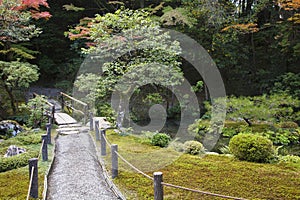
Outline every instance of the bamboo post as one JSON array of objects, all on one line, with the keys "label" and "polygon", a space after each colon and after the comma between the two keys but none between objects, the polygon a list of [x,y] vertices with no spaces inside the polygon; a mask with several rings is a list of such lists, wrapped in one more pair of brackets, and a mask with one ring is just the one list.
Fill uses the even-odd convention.
[{"label": "bamboo post", "polygon": [[112,144],[111,147],[111,151],[112,167],[112,177],[113,179],[117,177],[118,175],[118,156],[116,152],[118,151],[118,145],[114,144]]},{"label": "bamboo post", "polygon": [[154,172],[154,196],[154,200],[163,200],[163,184],[162,186],[163,178],[163,173],[161,172]]},{"label": "bamboo post", "polygon": [[47,142],[45,143],[50,144],[51,144],[51,127],[52,127],[51,123],[47,123],[46,125],[47,135]]},{"label": "bamboo post", "polygon": [[106,142],[104,138],[106,135],[106,134],[105,130],[101,130],[100,136],[101,150],[101,156],[106,156]]},{"label": "bamboo post", "polygon": [[48,143],[47,145],[48,135],[46,134],[44,134],[40,137],[42,137],[43,144],[42,149],[42,160],[44,161],[48,161]]},{"label": "bamboo post", "polygon": [[[29,159],[29,177],[30,179],[32,175],[32,180],[30,190],[30,197],[34,198],[38,198],[38,159],[36,158],[33,158]],[[31,169],[34,168],[33,170]],[[33,175],[32,173],[33,171]]]}]

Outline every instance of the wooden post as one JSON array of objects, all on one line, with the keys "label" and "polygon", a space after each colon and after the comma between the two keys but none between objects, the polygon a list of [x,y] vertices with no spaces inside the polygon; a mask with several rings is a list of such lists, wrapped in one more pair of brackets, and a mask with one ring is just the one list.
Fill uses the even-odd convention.
[{"label": "wooden post", "polygon": [[117,177],[118,175],[118,156],[116,152],[118,151],[118,145],[114,144],[112,144],[111,147],[111,151],[112,167],[112,177],[113,179]]},{"label": "wooden post", "polygon": [[163,200],[163,184],[162,186],[163,178],[163,173],[161,172],[154,172],[154,196],[154,200]]},{"label": "wooden post", "polygon": [[[94,129],[93,115],[92,111],[91,113],[90,111],[90,131],[93,131]],[[98,120],[98,122],[99,122],[99,121]]]},{"label": "wooden post", "polygon": [[52,127],[51,123],[47,123],[46,125],[47,137],[47,142],[45,143],[50,144],[51,144],[51,127]]},{"label": "wooden post", "polygon": [[30,197],[34,198],[38,198],[38,159],[36,158],[32,158],[30,159],[29,160],[29,179],[30,179],[32,171],[32,168],[34,168],[32,176],[33,176],[32,179],[32,183],[30,189]]},{"label": "wooden post", "polygon": [[40,137],[42,137],[43,144],[42,149],[42,160],[44,161],[48,161],[48,143],[47,145],[48,139],[48,135],[46,134],[44,134]]},{"label": "wooden post", "polygon": [[99,141],[100,140],[100,136],[99,133],[100,135],[99,125],[99,121],[97,120],[95,120],[95,131],[96,141]]},{"label": "wooden post", "polygon": [[100,135],[101,150],[101,156],[106,156],[106,142],[104,138],[106,135],[106,134],[105,130],[101,130]]},{"label": "wooden post", "polygon": [[54,118],[55,114],[55,105],[53,105],[51,109],[52,109],[51,116],[51,123],[54,124],[55,122],[55,116]]},{"label": "wooden post", "polygon": [[64,112],[64,105],[65,107],[64,102],[64,98],[62,94],[60,95],[61,101],[61,111]]},{"label": "wooden post", "polygon": [[84,124],[86,124],[88,117],[88,106],[86,106],[88,105],[84,106]]}]

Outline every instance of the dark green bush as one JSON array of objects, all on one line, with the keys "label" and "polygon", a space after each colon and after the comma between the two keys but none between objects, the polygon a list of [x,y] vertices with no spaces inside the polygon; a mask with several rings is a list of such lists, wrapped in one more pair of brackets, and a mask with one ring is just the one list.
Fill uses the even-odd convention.
[{"label": "dark green bush", "polygon": [[168,135],[164,133],[158,133],[154,135],[151,140],[151,144],[155,146],[165,147],[168,146],[169,142],[171,141],[171,137]]},{"label": "dark green bush", "polygon": [[230,140],[229,145],[229,149],[232,154],[237,158],[240,160],[243,160],[253,162],[257,162],[262,163],[269,162],[274,158],[275,152],[274,147],[272,141],[265,137],[259,135],[242,133],[235,136]]},{"label": "dark green bush", "polygon": [[196,141],[186,141],[184,144],[184,152],[189,154],[194,155],[200,154],[205,152],[205,150],[203,146],[200,142]]},{"label": "dark green bush", "polygon": [[0,172],[3,172],[21,167],[28,165],[28,161],[30,158],[34,158],[38,156],[38,152],[33,152],[29,151],[31,152],[26,152],[15,156],[4,158],[5,157],[0,157]]}]

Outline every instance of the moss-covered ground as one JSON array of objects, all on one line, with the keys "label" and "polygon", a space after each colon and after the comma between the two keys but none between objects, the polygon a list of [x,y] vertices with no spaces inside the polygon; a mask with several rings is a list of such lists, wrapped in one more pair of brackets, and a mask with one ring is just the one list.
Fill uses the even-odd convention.
[{"label": "moss-covered ground", "polygon": [[[138,137],[130,136],[121,136],[110,129],[107,133],[107,138],[113,143],[118,144],[119,152],[121,154],[139,168],[146,170],[149,163],[160,163],[161,160],[175,158],[169,165],[164,165],[154,170],[163,172],[163,178],[165,182],[186,187],[220,194],[227,195],[249,199],[266,199],[291,200],[300,199],[300,164],[263,164],[239,161],[231,157],[218,155],[194,156],[185,154],[179,155],[171,149],[161,149],[152,146],[145,140]],[[152,181],[133,171],[123,161],[119,160],[120,166],[119,176],[113,180],[128,199],[153,199],[153,185]],[[183,190],[164,187],[164,199],[222,199],[215,197],[189,192]],[[161,156],[151,157],[149,153],[159,151]],[[109,159],[109,149],[108,154],[105,159],[108,163],[107,168],[110,168]],[[147,174],[151,176],[154,171],[148,171]]]},{"label": "moss-covered ground", "polygon": [[[10,170],[0,173],[0,200],[22,200],[26,199],[28,191],[29,181],[29,170],[28,165],[26,166],[15,169]],[[44,131],[40,131],[38,132],[33,132],[29,133],[21,134],[15,137],[0,143],[0,147],[2,150],[6,149],[10,145],[16,145],[24,148],[33,152],[37,155],[40,149],[41,145],[41,135],[46,133]],[[53,145],[48,145],[48,161],[43,162],[41,156],[38,163],[39,183],[39,199],[42,199],[42,195],[44,187],[44,176],[48,171],[53,155]],[[53,138],[55,133],[53,130],[52,134]],[[5,152],[1,152],[2,157]]]}]

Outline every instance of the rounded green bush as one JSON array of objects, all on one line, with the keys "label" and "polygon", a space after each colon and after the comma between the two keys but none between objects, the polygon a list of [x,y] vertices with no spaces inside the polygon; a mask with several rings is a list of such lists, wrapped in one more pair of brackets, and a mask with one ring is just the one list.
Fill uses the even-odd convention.
[{"label": "rounded green bush", "polygon": [[205,150],[203,146],[200,142],[196,141],[186,141],[184,144],[184,152],[189,154],[194,155],[200,154],[205,152]]},{"label": "rounded green bush", "polygon": [[243,160],[253,162],[257,162],[262,163],[269,162],[273,159],[275,154],[275,150],[272,141],[265,137],[259,135],[242,133],[235,136],[230,140],[229,145],[229,149],[232,154],[237,158],[240,160]]},{"label": "rounded green bush", "polygon": [[151,140],[151,144],[155,146],[165,147],[168,146],[169,142],[171,141],[171,137],[168,135],[164,133],[158,133],[154,135]]}]

